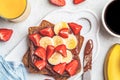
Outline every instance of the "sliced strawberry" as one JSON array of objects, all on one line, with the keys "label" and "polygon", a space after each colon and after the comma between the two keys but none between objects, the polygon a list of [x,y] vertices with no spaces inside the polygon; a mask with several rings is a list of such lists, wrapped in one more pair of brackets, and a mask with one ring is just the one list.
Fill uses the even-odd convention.
[{"label": "sliced strawberry", "polygon": [[51,3],[57,6],[65,6],[66,4],[65,0],[50,0],[50,4]]},{"label": "sliced strawberry", "polygon": [[55,50],[54,46],[50,45],[48,45],[46,50],[47,58],[48,59],[51,57],[54,52],[54,48]]},{"label": "sliced strawberry", "polygon": [[42,70],[46,65],[47,64],[46,61],[42,60],[39,60],[35,62],[34,65],[40,70]]},{"label": "sliced strawberry", "polygon": [[54,32],[52,28],[48,27],[49,28],[45,28],[41,30],[40,29],[40,34],[44,36],[53,37],[54,36]]},{"label": "sliced strawberry", "polygon": [[41,58],[41,59],[46,60],[46,51],[43,47],[39,47],[35,50],[34,54]]},{"label": "sliced strawberry", "polygon": [[40,34],[36,33],[35,34],[31,34],[29,35],[29,39],[33,42],[35,46],[40,46],[40,43],[39,43],[41,36],[40,38]]},{"label": "sliced strawberry", "polygon": [[76,4],[80,4],[82,2],[86,0],[73,0],[73,3]]},{"label": "sliced strawberry", "polygon": [[7,29],[4,28],[0,29],[0,40],[3,41],[8,41],[10,39],[13,32],[13,30],[11,29]]},{"label": "sliced strawberry", "polygon": [[76,72],[78,67],[78,61],[77,60],[73,60],[67,65],[66,66],[66,71],[71,75],[69,76],[73,76]]},{"label": "sliced strawberry", "polygon": [[59,36],[63,37],[64,38],[68,38],[68,30],[69,32],[68,28],[64,28],[59,31]]},{"label": "sliced strawberry", "polygon": [[54,71],[61,75],[64,73],[65,69],[66,63],[61,63],[59,64],[54,66],[53,69]]},{"label": "sliced strawberry", "polygon": [[80,33],[80,31],[82,28],[82,26],[77,24],[78,23],[70,22],[72,23],[68,23],[68,24],[72,30],[75,35],[79,33]]},{"label": "sliced strawberry", "polygon": [[55,52],[56,51],[60,53],[65,57],[67,56],[66,50],[66,46],[63,44],[59,45],[55,48]]}]

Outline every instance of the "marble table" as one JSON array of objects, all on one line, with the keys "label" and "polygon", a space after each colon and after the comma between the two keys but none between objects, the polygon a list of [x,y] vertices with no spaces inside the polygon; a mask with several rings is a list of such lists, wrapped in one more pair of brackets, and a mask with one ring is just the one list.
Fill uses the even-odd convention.
[{"label": "marble table", "polygon": [[[112,45],[116,43],[120,43],[120,39],[112,36],[108,33],[106,31],[103,26],[101,22],[101,16],[104,5],[110,0],[87,0],[84,2],[78,5],[74,5],[72,2],[72,0],[66,0],[67,3],[66,6],[62,7],[58,7],[50,4],[48,0],[28,0],[30,4],[31,8],[31,12],[28,18],[24,21],[18,23],[14,23],[8,22],[0,18],[0,28],[9,28],[14,30],[13,34],[10,40],[6,42],[0,42],[0,55],[1,55],[8,60],[15,61],[21,61],[21,59],[17,58],[18,54],[24,53],[25,53],[26,49],[28,48],[22,45],[27,45],[26,40],[27,35],[28,33],[28,29],[30,26],[34,26],[38,25],[38,24],[42,18],[51,12],[55,10],[62,9],[68,9],[72,10],[83,9],[88,9],[94,12],[98,17],[100,25],[99,37],[99,43],[100,45],[98,53],[95,54],[98,54],[94,62],[93,61],[92,70],[92,80],[104,80],[103,69],[104,60],[108,50]],[[27,76],[28,80],[43,80],[40,75],[29,74],[28,72]],[[20,56],[21,58],[23,57],[21,56]],[[17,54],[15,54],[16,52]],[[8,58],[9,57],[11,58]]]}]

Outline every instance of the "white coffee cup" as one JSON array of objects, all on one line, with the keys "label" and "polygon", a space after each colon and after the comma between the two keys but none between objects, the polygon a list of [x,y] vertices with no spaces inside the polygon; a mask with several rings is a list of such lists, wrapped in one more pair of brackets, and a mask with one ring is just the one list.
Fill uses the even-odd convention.
[{"label": "white coffee cup", "polygon": [[[113,36],[115,37],[120,37],[120,30],[119,31],[117,30],[117,32],[115,31],[116,28],[115,27],[117,27],[117,26],[113,26],[113,25],[111,25],[111,23],[107,23],[107,19],[106,18],[108,18],[108,17],[106,17],[107,16],[107,13],[106,12],[107,12],[109,6],[110,7],[112,3],[112,4],[115,3],[115,1],[118,1],[119,2],[119,0],[112,0],[108,2],[104,7],[102,12],[102,22],[105,29],[106,29],[107,32]],[[111,14],[110,18],[111,17],[110,19],[108,19],[108,20],[112,20],[114,24],[116,20],[119,20],[114,18],[114,17],[113,20],[112,20],[112,14]],[[110,25],[111,27],[114,27],[114,31],[113,28],[110,28]],[[114,11],[111,11],[112,13],[114,13]],[[120,23],[117,23],[120,24]],[[119,27],[118,28],[119,29]],[[120,5],[119,6],[120,6]],[[110,9],[110,8],[109,8]],[[109,13],[110,14],[110,13]],[[117,13],[118,14],[118,13]],[[118,21],[117,22],[118,22]],[[120,25],[119,25],[120,26]],[[119,34],[118,34],[119,33]]]}]

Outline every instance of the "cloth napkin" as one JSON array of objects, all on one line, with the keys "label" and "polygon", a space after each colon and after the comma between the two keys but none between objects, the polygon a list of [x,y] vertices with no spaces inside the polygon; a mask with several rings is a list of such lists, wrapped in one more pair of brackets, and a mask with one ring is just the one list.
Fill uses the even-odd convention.
[{"label": "cloth napkin", "polygon": [[0,56],[0,80],[26,80],[26,76],[25,78],[26,74],[26,71],[24,65],[20,62],[12,62],[4,60],[2,56]]}]

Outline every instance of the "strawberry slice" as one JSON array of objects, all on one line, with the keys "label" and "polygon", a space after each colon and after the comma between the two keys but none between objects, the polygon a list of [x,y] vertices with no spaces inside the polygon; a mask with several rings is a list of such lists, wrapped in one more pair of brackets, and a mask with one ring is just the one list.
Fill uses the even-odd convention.
[{"label": "strawberry slice", "polygon": [[67,65],[66,66],[66,71],[71,75],[69,76],[73,76],[76,72],[78,67],[78,61],[77,60],[73,60]]},{"label": "strawberry slice", "polygon": [[80,4],[82,2],[86,0],[73,0],[73,3],[76,4]]},{"label": "strawberry slice", "polygon": [[47,59],[49,59],[52,55],[54,52],[54,48],[55,50],[54,46],[50,45],[48,45],[47,48],[46,52],[47,56]]},{"label": "strawberry slice", "polygon": [[45,28],[41,30],[40,29],[40,34],[44,36],[53,37],[54,36],[54,32],[52,28],[48,27],[49,28]]},{"label": "strawberry slice", "polygon": [[65,0],[50,0],[50,3],[54,4],[52,5],[61,6],[65,6],[66,4]]},{"label": "strawberry slice", "polygon": [[46,51],[43,47],[39,47],[35,50],[34,54],[41,58],[41,59],[46,60]]},{"label": "strawberry slice", "polygon": [[54,66],[53,69],[54,71],[61,75],[64,73],[65,69],[66,63],[61,63],[59,64]]},{"label": "strawberry slice", "polygon": [[34,43],[35,46],[40,46],[40,43],[39,43],[41,36],[40,38],[40,34],[36,33],[35,34],[31,34],[28,36],[30,40]]},{"label": "strawberry slice", "polygon": [[67,56],[66,47],[64,44],[60,44],[62,45],[58,45],[55,49],[55,51],[56,51],[60,53],[65,57]]},{"label": "strawberry slice", "polygon": [[68,28],[64,28],[59,31],[59,36],[63,37],[64,38],[68,38]]},{"label": "strawberry slice", "polygon": [[75,35],[79,33],[80,33],[80,31],[82,28],[82,26],[77,24],[78,23],[70,22],[72,23],[68,23],[68,24],[72,30]]},{"label": "strawberry slice", "polygon": [[41,70],[45,67],[47,63],[43,60],[39,60],[35,62],[34,65],[40,70]]},{"label": "strawberry slice", "polygon": [[7,41],[11,38],[13,31],[12,29],[7,29],[3,28],[1,29],[0,30],[0,40],[3,41]]}]

